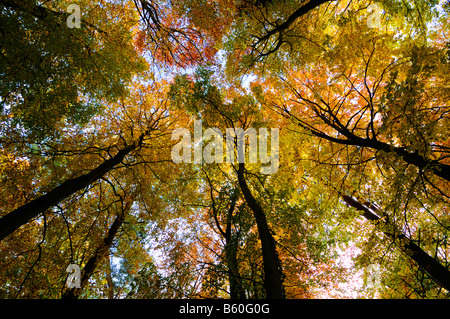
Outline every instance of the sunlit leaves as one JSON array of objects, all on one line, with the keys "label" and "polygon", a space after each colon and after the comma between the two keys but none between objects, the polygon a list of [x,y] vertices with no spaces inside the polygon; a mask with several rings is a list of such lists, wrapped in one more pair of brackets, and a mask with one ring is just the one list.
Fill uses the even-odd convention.
[{"label": "sunlit leaves", "polygon": [[[0,244],[1,296],[9,298],[59,298],[65,292],[66,264],[75,263],[83,267],[102,244],[110,226],[129,200],[133,202],[104,259],[98,265],[80,298],[230,298],[233,277],[246,298],[266,298],[261,237],[253,213],[245,199],[238,192],[236,167],[229,163],[174,163],[171,158],[171,133],[177,127],[192,129],[194,120],[201,119],[206,128],[280,128],[280,166],[275,174],[260,174],[260,163],[245,163],[245,182],[263,211],[276,244],[287,298],[339,297],[426,298],[448,297],[429,275],[412,262],[410,252],[399,249],[402,245],[385,234],[398,229],[448,269],[449,192],[448,181],[437,172],[449,163],[449,56],[448,5],[436,6],[436,1],[378,1],[382,13],[380,27],[367,27],[368,2],[360,1],[123,1],[77,2],[81,9],[81,28],[68,28],[65,24],[67,1],[48,2],[4,1],[0,14],[0,84],[1,102],[0,203],[2,216],[70,179],[81,175],[116,154],[118,150],[139,140],[140,146],[99,179],[17,230]],[[357,209],[346,207],[341,195],[353,196],[366,205],[375,205],[390,225],[366,221]],[[358,286],[370,264],[380,264],[382,289],[373,290]]]},{"label": "sunlit leaves", "polygon": [[[145,66],[144,60],[136,54],[132,44],[131,26],[137,22],[136,17],[129,4],[124,3],[125,7],[107,4],[102,8],[89,2],[77,3],[83,10],[82,28],[67,28],[65,8],[72,2],[63,1],[53,2],[44,6],[34,1],[27,4],[19,1],[16,5],[8,4],[2,8],[2,38],[0,38],[2,79],[0,91],[3,114],[11,117],[13,121],[41,137],[47,136],[57,132],[59,123],[66,120],[68,124],[85,124],[93,114],[98,113],[102,108],[102,98],[110,102],[124,94],[127,86],[133,75],[142,71]],[[120,22],[111,17],[122,15]]]}]

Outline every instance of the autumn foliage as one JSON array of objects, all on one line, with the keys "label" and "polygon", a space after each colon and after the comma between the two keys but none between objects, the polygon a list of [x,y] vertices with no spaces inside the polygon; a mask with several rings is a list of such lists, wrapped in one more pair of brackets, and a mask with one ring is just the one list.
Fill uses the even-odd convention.
[{"label": "autumn foliage", "polygon": [[[450,134],[450,54],[449,5],[441,1],[378,1],[380,25],[374,27],[367,23],[370,13],[366,1],[221,0],[23,1],[0,1],[0,298],[102,298],[106,299],[187,298],[259,299],[264,298],[448,298],[450,293]],[[173,146],[180,142],[171,136],[176,128],[186,128],[192,136],[196,120],[225,134],[228,129],[279,128],[279,144],[279,168],[272,174],[261,174],[262,162],[174,163],[172,155]],[[68,28],[66,7],[75,2],[81,9],[81,28]],[[81,288],[68,288],[66,268],[73,263],[81,268]],[[380,288],[366,285],[369,265],[380,265]]]}]

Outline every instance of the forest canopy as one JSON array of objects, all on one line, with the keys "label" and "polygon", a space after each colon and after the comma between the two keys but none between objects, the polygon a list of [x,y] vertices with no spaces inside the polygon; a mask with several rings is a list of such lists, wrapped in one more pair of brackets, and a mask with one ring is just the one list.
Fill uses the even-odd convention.
[{"label": "forest canopy", "polygon": [[0,299],[125,299],[220,298],[228,299],[381,298],[450,298],[450,5],[447,1],[429,0],[400,1],[258,0],[78,0],[0,0]]}]

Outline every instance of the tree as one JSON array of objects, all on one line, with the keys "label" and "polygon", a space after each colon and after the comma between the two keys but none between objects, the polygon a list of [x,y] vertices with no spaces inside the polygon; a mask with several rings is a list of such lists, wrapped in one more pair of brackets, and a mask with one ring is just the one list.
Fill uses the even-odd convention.
[{"label": "tree", "polygon": [[100,178],[109,171],[122,162],[126,155],[138,148],[141,147],[145,137],[149,134],[152,129],[151,127],[147,132],[139,136],[138,140],[134,142],[130,145],[126,145],[121,149],[115,155],[87,173],[66,181],[51,191],[14,210],[10,213],[2,217],[0,221],[0,240],[3,239],[15,230],[49,208],[56,205],[61,201],[78,191],[88,186]]},{"label": "tree", "polygon": [[[282,284],[282,277],[283,279],[281,264],[277,253],[276,246],[263,210],[261,206],[257,203],[248,186],[244,174],[245,168],[244,163],[239,163],[237,173],[238,183],[247,204],[253,213],[258,229],[262,249],[265,279],[264,284],[267,298],[284,298],[284,292]],[[194,85],[193,89],[182,97],[183,101],[179,101],[178,94],[171,92],[175,105],[180,103],[186,104],[190,102],[192,106],[197,108],[200,112],[205,113],[212,108],[219,111],[222,115],[225,121],[232,122],[231,118],[232,114],[228,115],[225,110],[222,111],[221,99],[217,91],[209,82],[209,73],[199,70],[198,75],[198,82]],[[189,82],[186,82],[186,78],[181,78],[177,84],[172,88],[179,90],[179,85],[189,86]],[[197,103],[198,100],[201,104],[206,109],[200,109]],[[210,123],[212,122],[206,117],[205,119]],[[232,144],[238,145],[237,141]],[[249,120],[244,119],[245,123]],[[243,107],[252,107],[246,105]],[[235,128],[234,122],[232,127]],[[206,95],[204,90],[206,87]],[[242,129],[247,129],[247,126]]]},{"label": "tree", "polygon": [[[258,107],[252,94],[247,94],[232,90],[222,93],[211,73],[205,68],[197,70],[192,81],[189,76],[176,77],[169,93],[174,108],[178,109],[182,108],[194,116],[198,116],[211,127],[219,127],[223,132],[227,126],[235,128],[239,125],[243,125],[244,129],[255,127],[261,127],[268,122],[264,115],[257,111]],[[278,251],[286,249],[289,255],[288,259],[297,258],[291,265],[294,269],[301,257],[307,259],[307,254],[298,253],[296,249],[291,250],[285,246],[277,249],[273,236],[279,232],[270,229],[269,223],[273,225],[276,214],[267,217],[265,211],[270,212],[288,208],[279,208],[273,205],[275,195],[271,194],[267,200],[265,180],[273,179],[256,172],[254,164],[248,164],[240,163],[230,167],[231,171],[226,174],[221,170],[215,170],[217,176],[225,176],[234,183],[238,182],[242,193],[245,205],[250,209],[253,219],[256,223],[258,236],[261,242],[261,250],[263,259],[266,296],[272,298],[276,295],[278,299],[284,295],[282,284],[283,275]],[[221,236],[227,238],[226,231],[220,228],[229,229],[229,224],[224,217],[221,227],[217,222],[213,223]],[[293,285],[298,286],[298,274],[294,272],[289,279]],[[245,171],[243,165],[252,167],[251,171]],[[257,176],[254,182],[250,182],[249,176]],[[211,190],[211,179],[207,178],[207,184]],[[280,186],[275,183],[267,187],[277,188]],[[249,274],[245,275],[240,271],[243,278],[248,278]],[[318,255],[323,252],[315,247]],[[233,175],[237,174],[237,180],[233,181]],[[253,191],[260,191],[259,195],[254,195]],[[223,98],[225,94],[230,94],[231,97]],[[218,213],[212,208],[214,217]],[[281,198],[289,195],[282,193]],[[284,233],[284,228],[278,230]],[[245,116],[239,116],[241,112]],[[216,206],[212,201],[212,207]],[[313,239],[309,243],[314,244]]]},{"label": "tree", "polygon": [[12,1],[6,0],[0,2],[2,10],[1,17],[0,47],[2,51],[0,58],[0,66],[2,77],[0,87],[2,127],[19,125],[24,130],[21,134],[42,138],[53,136],[59,132],[61,126],[86,124],[90,117],[99,113],[102,107],[102,98],[110,102],[126,94],[127,87],[133,76],[144,71],[146,63],[133,47],[131,29],[137,22],[136,16],[129,4],[125,3],[121,21],[112,19],[121,8],[106,2],[104,10],[89,1],[77,3],[83,9],[82,28],[69,28],[66,23],[69,13],[65,12],[70,2],[66,1],[50,2],[41,5],[38,1]]},{"label": "tree", "polygon": [[[228,280],[230,287],[230,299],[245,299],[246,295],[242,283],[237,256],[238,252],[240,231],[233,231],[233,222],[237,217],[233,216],[236,207],[236,203],[239,198],[239,191],[237,187],[232,190],[227,207],[225,217],[225,228],[224,230],[220,224],[219,217],[221,203],[216,204],[213,193],[213,186],[211,181],[206,172],[205,173],[209,185],[213,218],[219,232],[225,240],[224,251],[224,257],[228,273]],[[235,224],[234,228],[236,228]]]},{"label": "tree", "polygon": [[[0,296],[4,298],[247,298],[449,298],[449,144],[448,125],[449,7],[435,0],[379,1],[380,25],[368,23],[377,13],[364,1],[201,0],[171,1],[154,0],[77,2],[81,10],[81,29],[67,26],[69,1],[0,1],[0,214]],[[82,268],[82,289],[68,289],[66,268],[73,263]],[[380,265],[381,288],[359,287],[373,264]]]},{"label": "tree", "polygon": [[119,212],[117,216],[109,229],[107,235],[104,239],[102,243],[97,247],[92,257],[90,257],[82,271],[81,284],[81,288],[70,288],[63,294],[63,299],[76,299],[80,294],[81,290],[85,287],[97,266],[106,258],[109,258],[108,253],[111,248],[114,238],[116,235],[126,216],[127,212],[131,209],[132,201],[131,199],[125,199],[124,206],[122,212]]},{"label": "tree", "polygon": [[[421,16],[424,8],[435,6],[434,2],[418,2],[406,19],[389,19],[394,12],[403,10],[401,5],[385,4],[388,24],[384,33],[368,29],[360,14],[356,14],[361,3],[355,2],[345,8],[336,6],[337,19],[329,17],[326,10],[313,31],[315,41],[303,51],[305,42],[292,40],[288,46],[282,46],[281,41],[269,51],[270,55],[289,53],[281,58],[253,66],[252,71],[260,77],[254,85],[262,104],[301,127],[298,133],[314,137],[295,151],[300,160],[310,160],[317,164],[315,175],[321,182],[331,186],[342,185],[343,191],[364,190],[365,196],[388,202],[387,206],[392,212],[391,220],[408,229],[423,228],[426,217],[419,210],[424,209],[435,221],[435,237],[447,237],[446,217],[431,207],[448,200],[447,185],[447,134],[443,139],[439,129],[445,126],[447,109],[445,100],[447,89],[445,77],[447,65],[447,49],[443,40],[425,44],[424,37],[430,39],[435,35],[426,36],[425,20],[433,20],[433,9]],[[298,23],[297,32],[292,32],[291,37],[308,39],[312,32]],[[401,40],[396,36],[410,29],[412,25],[421,31]],[[330,26],[330,21],[338,23],[342,28],[336,29]],[[309,148],[309,153],[303,151],[313,143],[319,146]],[[330,167],[329,176],[324,167]],[[440,24],[435,30],[443,30]],[[411,231],[416,237],[418,232]],[[405,8],[411,9],[405,2]]]},{"label": "tree", "polygon": [[274,239],[269,228],[264,212],[253,196],[247,184],[244,176],[245,168],[244,163],[240,163],[237,171],[239,184],[244,197],[246,201],[253,213],[258,227],[258,231],[261,242],[263,256],[265,277],[264,284],[266,290],[267,298],[271,299],[276,298],[284,298],[285,296],[283,285],[283,276],[281,263],[278,256]]},{"label": "tree", "polygon": [[435,259],[425,252],[403,233],[391,225],[390,225],[388,216],[380,216],[380,210],[373,203],[361,203],[357,200],[346,195],[342,195],[343,200],[349,205],[363,212],[363,216],[368,220],[376,222],[380,222],[385,224],[383,228],[385,234],[393,239],[399,246],[401,250],[407,254],[425,271],[440,285],[444,288],[450,291],[450,271]]},{"label": "tree", "polygon": [[[35,289],[35,293],[29,291],[24,284],[30,284],[30,278],[43,268],[46,274],[47,262],[59,252],[61,256],[55,259],[57,266],[49,265],[64,274],[65,269],[60,266],[76,262],[76,256],[94,254],[94,251],[86,251],[86,247],[96,247],[105,230],[97,227],[107,227],[113,223],[110,219],[110,210],[114,203],[110,204],[107,190],[110,185],[115,196],[125,186],[139,189],[145,187],[140,181],[145,180],[149,186],[148,172],[143,180],[136,178],[134,167],[138,162],[145,166],[162,160],[164,147],[160,147],[159,142],[164,143],[159,131],[165,127],[165,110],[158,107],[163,92],[147,95],[145,100],[136,99],[143,89],[149,90],[145,85],[136,90],[136,95],[115,105],[103,118],[97,118],[96,130],[90,136],[83,132],[76,132],[72,135],[67,133],[65,143],[41,143],[29,157],[51,158],[43,168],[40,183],[28,202],[20,206],[21,197],[13,205],[19,206],[16,212],[30,212],[35,218],[16,213],[20,222],[25,222],[21,228],[2,240],[3,245],[11,250],[3,250],[4,266],[11,271],[18,270],[17,280],[23,279],[18,291],[11,290],[11,296],[27,296],[26,290],[30,294],[47,294],[41,290],[48,285],[42,283]],[[6,216],[1,219],[8,232],[20,224],[7,223],[11,218]],[[19,244],[30,229],[34,230],[28,236],[36,236],[25,245]],[[149,193],[139,198],[142,203],[154,201]],[[49,282],[51,297],[56,297],[55,283]],[[30,268],[29,274],[24,279],[20,273]],[[40,213],[33,204],[37,202],[42,204]],[[36,258],[32,266],[28,264],[36,251]],[[28,257],[21,262],[15,258],[22,255]],[[64,279],[59,272],[53,277]],[[129,186],[133,176],[136,184]],[[132,106],[126,107],[130,100],[134,101]],[[151,151],[154,145],[160,152]],[[42,241],[36,241],[40,236],[43,230]],[[58,250],[65,246],[64,254]],[[115,127],[118,121],[123,125]],[[102,262],[97,268],[104,268]],[[117,130],[117,135],[110,134]],[[60,179],[67,179],[63,184]],[[105,223],[96,224],[106,219]],[[76,226],[70,226],[72,221]],[[46,187],[51,191],[45,192]],[[67,198],[61,199],[62,194]],[[46,221],[43,226],[42,218]],[[11,281],[5,277],[6,282]],[[157,158],[154,153],[159,153]]]},{"label": "tree", "polygon": [[134,1],[137,10],[141,18],[142,27],[137,36],[136,42],[138,49],[151,53],[155,63],[183,68],[195,65],[201,62],[211,61],[216,52],[215,43],[222,33],[221,20],[217,20],[209,15],[215,13],[214,7],[209,3],[205,1],[199,7],[196,1],[173,1],[169,11],[164,4],[157,1]]}]

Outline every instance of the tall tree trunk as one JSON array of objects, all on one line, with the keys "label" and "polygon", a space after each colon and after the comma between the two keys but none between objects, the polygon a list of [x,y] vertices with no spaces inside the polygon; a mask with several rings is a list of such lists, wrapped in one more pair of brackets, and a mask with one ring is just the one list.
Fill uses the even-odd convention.
[{"label": "tall tree trunk", "polygon": [[266,293],[266,297],[270,299],[280,299],[285,298],[285,294],[283,284],[283,274],[280,261],[276,249],[275,241],[271,233],[263,210],[251,193],[250,189],[249,189],[245,179],[244,172],[245,168],[244,163],[239,163],[239,168],[237,172],[240,187],[246,201],[246,202],[252,211],[256,222],[262,250],[264,273],[265,277],[264,282]]},{"label": "tall tree trunk", "polygon": [[239,197],[239,189],[235,187],[233,194],[230,196],[231,202],[226,215],[226,227],[224,232],[219,222],[218,214],[213,194],[213,186],[209,176],[205,173],[206,177],[210,186],[210,194],[212,205],[213,217],[220,234],[224,237],[225,241],[224,253],[225,255],[224,259],[227,266],[230,289],[230,299],[245,299],[245,291],[242,284],[237,258],[238,246],[238,238],[232,235],[232,218],[236,205],[236,203]]},{"label": "tall tree trunk", "polygon": [[246,299],[245,291],[242,284],[241,276],[239,270],[237,258],[238,245],[237,238],[230,238],[230,240],[226,241],[225,250],[225,257],[227,265],[228,270],[228,274],[230,286],[230,299]]},{"label": "tall tree trunk", "polygon": [[108,299],[114,299],[114,287],[111,272],[111,266],[110,257],[108,256],[106,256],[106,278],[108,286]]},{"label": "tall tree trunk", "polygon": [[27,223],[33,218],[44,212],[51,207],[54,206],[71,195],[95,182],[121,162],[125,156],[142,144],[144,134],[140,136],[139,140],[123,148],[113,157],[105,161],[90,172],[75,178],[69,179],[49,192],[19,207],[10,213],[1,218],[0,219],[0,241],[23,225]]},{"label": "tall tree trunk", "polygon": [[224,235],[226,241],[225,248],[225,257],[229,273],[230,293],[230,299],[246,299],[245,291],[242,284],[237,257],[238,247],[238,234],[232,235],[232,218],[236,205],[236,203],[239,197],[239,191],[236,187],[231,199],[231,204],[227,212],[227,216],[226,229]]},{"label": "tall tree trunk", "polygon": [[[393,152],[403,159],[407,163],[415,166],[421,170],[421,171],[428,170],[434,174],[450,182],[450,165],[441,162],[437,162],[422,155],[417,152],[409,152],[403,147],[398,147],[378,140],[374,137],[370,138],[364,138],[356,135],[341,123],[336,124],[332,121],[336,121],[336,116],[330,112],[329,113],[332,120],[323,115],[319,111],[315,110],[317,115],[328,125],[338,131],[344,138],[338,138],[327,134],[314,128],[296,117],[294,117],[298,122],[297,124],[301,127],[307,130],[317,137],[323,138],[329,141],[343,145],[351,145],[368,148],[381,151],[388,153]],[[284,110],[288,115],[293,116],[288,111]]]},{"label": "tall tree trunk", "polygon": [[423,270],[427,272],[436,283],[450,292],[450,271],[418,246],[409,238],[403,233],[395,229],[393,225],[390,225],[388,221],[373,213],[379,210],[372,205],[369,209],[366,205],[361,203],[353,197],[342,195],[342,197],[347,204],[363,212],[363,216],[367,219],[373,221],[383,223],[386,229],[384,233],[395,241],[401,250],[411,257]]},{"label": "tall tree trunk", "polygon": [[125,202],[125,206],[120,213],[116,218],[108,231],[107,236],[103,240],[99,246],[95,251],[93,255],[88,261],[82,271],[81,282],[81,288],[70,288],[66,291],[62,297],[62,299],[77,299],[88,282],[89,279],[92,275],[97,267],[105,258],[109,258],[109,251],[113,242],[113,240],[117,233],[131,207],[133,200],[129,200]]}]

